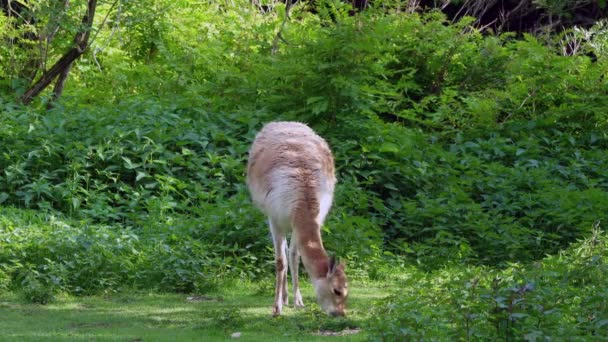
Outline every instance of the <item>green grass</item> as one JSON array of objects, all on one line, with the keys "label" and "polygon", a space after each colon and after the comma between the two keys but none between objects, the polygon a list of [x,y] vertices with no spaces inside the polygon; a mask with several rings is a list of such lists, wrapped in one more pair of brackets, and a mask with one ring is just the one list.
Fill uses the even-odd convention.
[{"label": "green grass", "polygon": [[364,327],[370,308],[375,302],[388,294],[387,284],[351,281],[350,309],[348,317],[341,319],[331,318],[322,313],[314,300],[314,294],[310,285],[306,284],[302,288],[306,307],[300,311],[288,306],[284,311],[284,315],[277,318],[271,317],[272,289],[269,281],[252,284],[233,283],[218,292],[198,296],[194,294],[167,294],[136,292],[126,292],[84,297],[60,296],[53,303],[46,305],[26,303],[16,294],[5,294],[0,297],[0,340],[13,341],[180,341],[218,341],[231,339],[231,334],[241,332],[240,341],[317,341],[331,339],[361,341],[369,337]]}]

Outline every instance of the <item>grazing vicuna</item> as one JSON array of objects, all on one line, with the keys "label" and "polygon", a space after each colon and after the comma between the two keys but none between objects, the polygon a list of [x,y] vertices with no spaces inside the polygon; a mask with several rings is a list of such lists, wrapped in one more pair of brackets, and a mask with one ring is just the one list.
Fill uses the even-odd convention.
[{"label": "grazing vicuna", "polygon": [[[257,135],[250,150],[247,173],[247,180],[252,199],[268,218],[273,240],[276,263],[276,277],[273,315],[281,315],[283,304],[288,305],[286,256],[289,255],[295,307],[304,307],[299,287],[298,272],[300,255],[314,287],[318,301],[324,311],[333,316],[344,316],[348,291],[348,287],[343,264],[328,256],[323,246],[320,228],[331,206],[336,179],[332,154],[326,142],[306,125],[295,122],[274,122],[266,125]],[[286,239],[291,233],[291,239],[288,254]]]}]

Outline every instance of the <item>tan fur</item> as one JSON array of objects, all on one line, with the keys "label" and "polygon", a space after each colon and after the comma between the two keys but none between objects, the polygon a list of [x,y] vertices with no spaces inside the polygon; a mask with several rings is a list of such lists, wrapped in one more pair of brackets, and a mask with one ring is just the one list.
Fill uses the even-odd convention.
[{"label": "tan fur", "polygon": [[274,122],[266,125],[257,135],[250,151],[247,173],[247,180],[253,201],[268,217],[275,250],[276,268],[275,299],[273,315],[281,315],[282,305],[288,303],[287,286],[287,265],[285,261],[287,252],[286,237],[291,234],[291,243],[289,249],[289,265],[291,269],[295,306],[303,306],[298,280],[299,255],[314,285],[318,301],[326,312],[333,315],[344,315],[348,288],[343,264],[337,264],[329,258],[323,246],[320,229],[331,204],[336,181],[333,157],[327,143],[306,125],[294,122]]}]

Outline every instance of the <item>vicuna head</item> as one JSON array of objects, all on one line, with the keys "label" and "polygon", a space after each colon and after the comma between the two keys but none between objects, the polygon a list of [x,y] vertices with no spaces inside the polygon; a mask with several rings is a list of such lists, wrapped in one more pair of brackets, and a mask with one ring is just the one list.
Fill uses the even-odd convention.
[{"label": "vicuna head", "polygon": [[348,296],[348,285],[344,270],[345,266],[344,263],[338,263],[334,257],[330,258],[327,275],[314,281],[314,286],[318,301],[324,311],[332,316],[344,316],[345,314],[346,304]]}]

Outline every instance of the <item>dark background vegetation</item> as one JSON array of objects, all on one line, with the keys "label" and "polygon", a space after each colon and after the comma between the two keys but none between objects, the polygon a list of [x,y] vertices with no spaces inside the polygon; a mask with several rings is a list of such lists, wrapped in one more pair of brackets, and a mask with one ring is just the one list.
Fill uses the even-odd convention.
[{"label": "dark background vegetation", "polygon": [[[381,281],[398,265],[416,265],[419,304],[428,300],[427,311],[414,314],[408,298],[379,304],[377,310],[388,310],[396,320],[375,323],[379,337],[441,338],[453,326],[463,327],[458,338],[545,336],[606,336],[607,320],[605,282],[606,239],[600,229],[608,207],[608,83],[608,31],[605,1],[443,2],[371,1],[357,11],[348,3],[337,1],[301,2],[288,8],[280,2],[113,1],[3,1],[0,19],[0,206],[0,288],[19,291],[32,301],[47,302],[57,293],[89,294],[131,288],[151,288],[163,291],[204,292],[218,287],[224,279],[269,277],[273,257],[263,216],[251,205],[243,178],[249,144],[264,122],[281,119],[305,121],[327,139],[335,154],[339,180],[335,203],[323,233],[326,247],[346,259],[355,275]],[[426,283],[423,274],[439,274],[445,283],[438,292],[424,292],[439,285]],[[453,307],[433,308],[432,303],[442,296]],[[565,298],[556,312],[546,306],[554,298]],[[573,303],[565,299],[576,293],[589,303]],[[446,276],[446,267],[459,267]],[[424,325],[439,320],[446,325]]]}]

